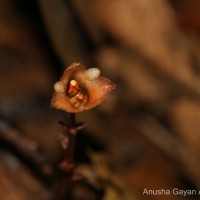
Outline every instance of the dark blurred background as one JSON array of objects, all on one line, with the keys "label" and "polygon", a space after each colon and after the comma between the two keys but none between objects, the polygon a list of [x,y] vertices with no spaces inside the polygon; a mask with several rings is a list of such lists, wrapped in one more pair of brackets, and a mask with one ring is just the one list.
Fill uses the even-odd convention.
[{"label": "dark blurred background", "polygon": [[[29,162],[29,169],[22,162],[17,160],[19,156],[9,143],[4,134],[11,131],[14,135],[19,135],[14,142],[25,139],[25,149],[38,149],[46,161],[55,167],[61,159],[62,153],[57,137],[62,128],[57,122],[66,120],[68,114],[53,110],[49,106],[53,92],[53,84],[58,80],[65,68],[73,62],[80,62],[89,67],[99,67],[102,74],[114,82],[118,86],[102,104],[92,110],[77,114],[78,121],[86,122],[87,126],[78,138],[76,159],[78,163],[88,163],[87,149],[98,151],[103,149],[107,167],[99,166],[105,171],[110,169],[109,173],[98,173],[104,179],[116,182],[122,192],[118,194],[118,190],[108,184],[104,189],[103,200],[163,199],[178,200],[184,197],[180,195],[143,195],[144,189],[168,189],[172,191],[172,188],[200,190],[200,184],[200,54],[200,0],[176,0],[69,0],[0,0],[0,142],[2,147],[0,153],[0,199],[12,200],[17,199],[49,199],[52,191],[47,190],[30,171],[32,167]],[[183,199],[199,199],[198,196],[188,196]],[[26,140],[31,141],[28,147]]]}]

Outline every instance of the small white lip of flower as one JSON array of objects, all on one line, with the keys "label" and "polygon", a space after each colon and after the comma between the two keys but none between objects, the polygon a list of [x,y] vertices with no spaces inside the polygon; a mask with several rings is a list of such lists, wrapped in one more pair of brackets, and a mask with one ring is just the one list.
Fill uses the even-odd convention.
[{"label": "small white lip of flower", "polygon": [[72,80],[70,82],[71,87],[72,86],[76,86],[77,82],[78,81]]},{"label": "small white lip of flower", "polygon": [[65,92],[65,89],[64,84],[60,81],[59,81],[54,84],[54,88],[55,92],[60,92],[58,93]]},{"label": "small white lip of flower", "polygon": [[100,73],[100,70],[97,68],[91,68],[87,69],[85,72],[84,70],[84,74],[86,78],[86,79],[90,80],[94,80],[95,78],[99,77]]}]

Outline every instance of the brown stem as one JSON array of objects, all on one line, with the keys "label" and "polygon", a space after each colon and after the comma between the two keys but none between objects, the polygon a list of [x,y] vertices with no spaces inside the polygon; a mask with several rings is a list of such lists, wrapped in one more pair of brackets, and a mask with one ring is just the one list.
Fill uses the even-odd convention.
[{"label": "brown stem", "polygon": [[74,113],[70,113],[70,121],[69,125],[72,127],[75,127],[76,125],[76,114]]},{"label": "brown stem", "polygon": [[[63,171],[64,175],[62,180],[53,198],[53,200],[64,200],[67,196],[68,198],[69,193],[71,190],[73,186],[72,175],[73,177],[74,163],[74,153],[76,136],[79,129],[78,125],[76,122],[76,118],[75,113],[70,113],[70,119],[69,123],[67,127],[67,133],[64,137],[63,135],[61,141],[62,146],[65,151],[65,157],[64,161],[60,164],[60,167]],[[64,144],[62,144],[63,142],[64,140]],[[67,141],[67,145],[66,143],[65,141]]]}]

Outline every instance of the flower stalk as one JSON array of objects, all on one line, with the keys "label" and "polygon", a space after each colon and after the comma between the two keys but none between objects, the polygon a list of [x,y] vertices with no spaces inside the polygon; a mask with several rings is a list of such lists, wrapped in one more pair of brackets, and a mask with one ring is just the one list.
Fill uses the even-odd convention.
[{"label": "flower stalk", "polygon": [[70,113],[70,118],[69,123],[66,128],[67,128],[66,134],[64,135],[60,138],[61,144],[65,152],[65,157],[64,162],[63,160],[59,166],[59,167],[63,172],[63,176],[62,180],[55,193],[53,197],[53,200],[64,200],[69,194],[73,186],[73,179],[75,163],[74,162],[74,153],[75,147],[76,137],[78,130],[79,130],[78,125],[76,122],[76,118],[75,113]]}]

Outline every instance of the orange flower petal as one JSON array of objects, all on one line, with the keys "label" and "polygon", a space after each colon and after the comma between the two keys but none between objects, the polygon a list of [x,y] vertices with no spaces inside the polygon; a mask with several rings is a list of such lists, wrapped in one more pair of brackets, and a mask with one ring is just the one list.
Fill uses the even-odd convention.
[{"label": "orange flower petal", "polygon": [[54,87],[55,91],[52,98],[51,106],[57,109],[62,110],[73,113],[79,112],[90,109],[94,107],[103,101],[107,96],[115,87],[115,86],[111,81],[104,77],[100,76],[100,70],[97,68],[93,68],[87,69],[80,63],[74,63],[68,67],[64,72],[62,77],[61,77],[59,82],[55,83]]}]

